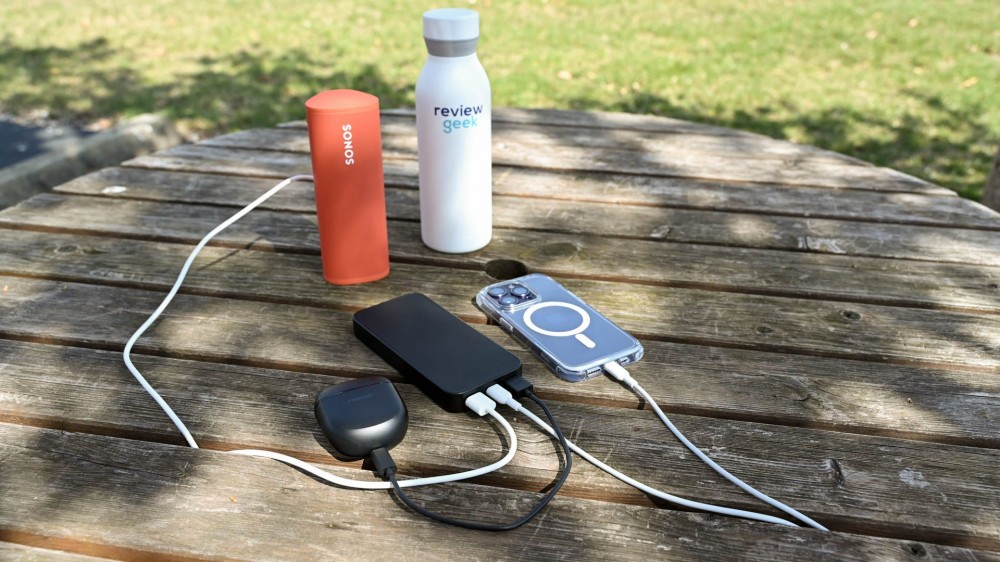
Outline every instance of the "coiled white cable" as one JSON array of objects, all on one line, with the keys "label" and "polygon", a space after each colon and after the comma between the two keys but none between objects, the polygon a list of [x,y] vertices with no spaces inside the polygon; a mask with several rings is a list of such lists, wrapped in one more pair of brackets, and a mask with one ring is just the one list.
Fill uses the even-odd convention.
[{"label": "coiled white cable", "polygon": [[[132,362],[130,354],[136,342],[160,316],[176,295],[196,257],[211,239],[288,185],[297,181],[312,181],[313,177],[309,175],[296,175],[283,180],[205,235],[189,255],[172,287],[159,306],[128,340],[123,351],[124,363],[133,376],[167,415],[191,448],[200,448],[186,426],[160,394],[153,388]],[[481,416],[488,413],[502,425],[510,438],[510,446],[506,455],[495,463],[476,469],[452,474],[399,481],[399,487],[412,487],[450,482],[472,478],[495,471],[509,463],[517,451],[517,439],[512,427],[495,409],[495,405],[484,396],[477,393],[485,402],[466,403]],[[330,473],[303,461],[283,454],[260,450],[232,450],[230,454],[269,458],[288,464],[334,484],[345,487],[360,489],[389,489],[392,485],[386,481],[367,481],[347,479]]]}]

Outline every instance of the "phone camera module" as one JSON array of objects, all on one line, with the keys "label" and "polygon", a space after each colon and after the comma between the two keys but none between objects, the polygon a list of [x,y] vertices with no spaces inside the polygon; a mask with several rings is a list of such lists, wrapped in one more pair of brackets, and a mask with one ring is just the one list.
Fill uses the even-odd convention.
[{"label": "phone camera module", "polygon": [[520,297],[524,297],[531,292],[525,287],[521,285],[516,285],[511,288],[510,293],[515,296]]},{"label": "phone camera module", "polygon": [[486,294],[493,300],[502,306],[507,309],[513,309],[524,305],[537,299],[537,295],[526,286],[516,282],[499,285],[491,286],[486,290]]}]

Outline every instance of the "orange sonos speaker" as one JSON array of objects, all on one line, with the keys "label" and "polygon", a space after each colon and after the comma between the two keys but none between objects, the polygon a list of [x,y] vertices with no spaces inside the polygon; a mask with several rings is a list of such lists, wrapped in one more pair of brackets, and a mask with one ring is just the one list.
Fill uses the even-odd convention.
[{"label": "orange sonos speaker", "polygon": [[345,285],[372,281],[385,277],[389,272],[388,244],[378,97],[362,92],[342,89],[325,91],[315,95],[306,102],[307,116],[324,277],[329,283]]}]

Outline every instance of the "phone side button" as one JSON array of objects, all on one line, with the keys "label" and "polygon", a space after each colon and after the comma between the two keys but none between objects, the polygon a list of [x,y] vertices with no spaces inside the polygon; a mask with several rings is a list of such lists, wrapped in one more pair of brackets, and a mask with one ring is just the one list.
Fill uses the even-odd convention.
[{"label": "phone side button", "polygon": [[513,328],[512,325],[508,323],[505,319],[501,318],[500,318],[498,322],[501,327],[505,330],[509,332],[513,332]]}]

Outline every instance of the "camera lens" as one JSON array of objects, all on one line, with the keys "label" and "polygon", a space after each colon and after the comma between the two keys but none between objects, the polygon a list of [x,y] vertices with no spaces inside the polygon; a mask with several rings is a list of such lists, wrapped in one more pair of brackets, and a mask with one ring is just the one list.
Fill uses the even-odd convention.
[{"label": "camera lens", "polygon": [[495,298],[502,296],[507,292],[504,287],[496,286],[497,287],[492,287],[487,291],[489,295]]},{"label": "camera lens", "polygon": [[511,292],[514,296],[521,297],[526,295],[530,292],[526,287],[519,285],[512,287]]},{"label": "camera lens", "polygon": [[519,299],[517,297],[506,295],[499,299],[500,303],[504,305],[512,305],[518,303]]}]

